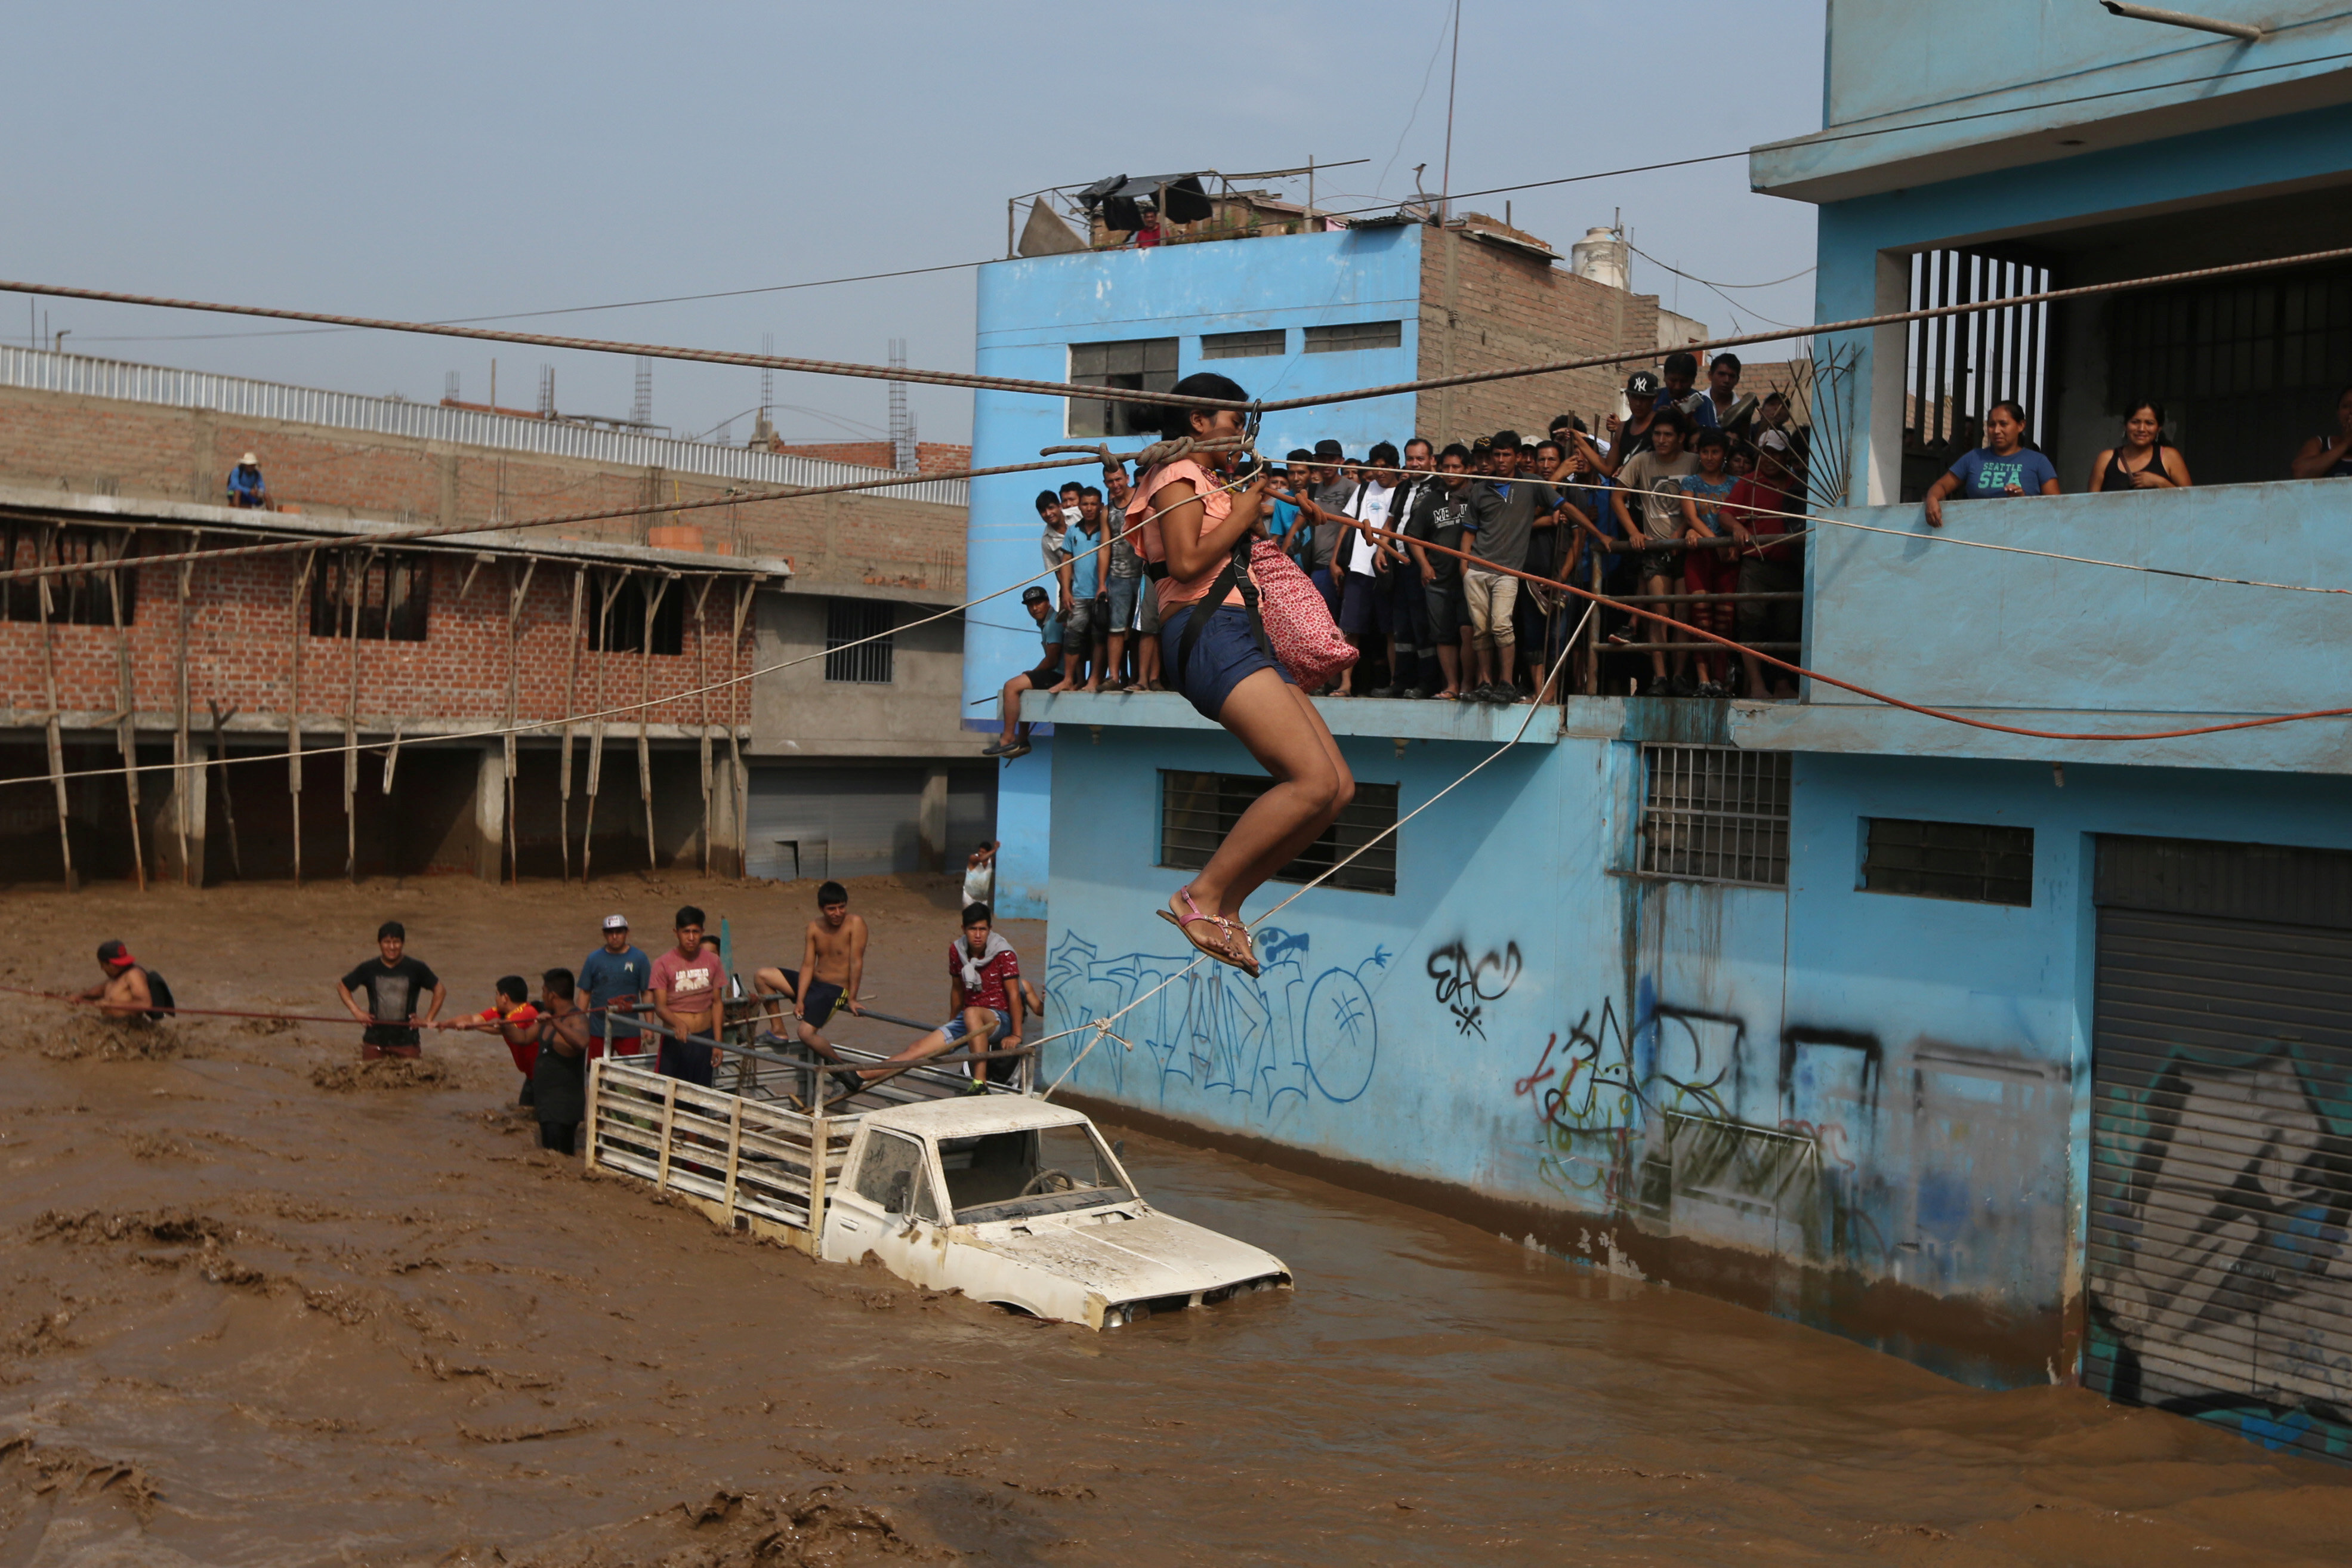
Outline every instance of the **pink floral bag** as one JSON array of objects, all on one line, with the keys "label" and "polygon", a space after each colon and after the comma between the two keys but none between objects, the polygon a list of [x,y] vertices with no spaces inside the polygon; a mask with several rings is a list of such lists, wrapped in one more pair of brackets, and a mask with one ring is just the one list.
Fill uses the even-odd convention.
[{"label": "pink floral bag", "polygon": [[1256,591],[1257,609],[1271,652],[1302,687],[1312,689],[1354,666],[1360,657],[1337,628],[1322,594],[1274,540],[1256,538],[1248,564]]}]

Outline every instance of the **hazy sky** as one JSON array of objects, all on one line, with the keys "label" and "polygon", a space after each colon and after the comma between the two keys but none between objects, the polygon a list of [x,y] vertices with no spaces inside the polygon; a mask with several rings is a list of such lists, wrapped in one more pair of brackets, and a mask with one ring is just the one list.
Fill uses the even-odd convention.
[{"label": "hazy sky", "polygon": [[[89,3],[16,13],[0,112],[7,230],[0,277],[405,319],[465,317],[785,283],[1002,256],[1008,195],[1110,174],[1370,159],[1318,182],[1322,205],[1411,195],[1416,163],[1436,189],[1445,132],[1449,0],[1124,7],[1074,4],[617,5],[142,5]],[[1734,150],[1819,128],[1822,0],[1720,4],[1694,12],[1551,0],[1464,0],[1452,188],[1465,191]],[[383,334],[274,329],[247,319],[36,300],[69,350],[434,401],[455,369],[467,399],[484,400],[495,352],[501,405],[530,406],[541,363],[553,363],[565,411],[627,414],[633,380],[627,358]],[[975,273],[971,271],[502,323],[570,334],[729,348],[879,362],[896,335],[919,366],[971,365]],[[1620,208],[1640,251],[1717,283],[1748,284],[1800,271],[1813,261],[1813,209],[1750,194],[1742,159],[1511,194],[1513,218],[1561,249]],[[887,420],[881,384],[780,375],[777,424],[790,438],[876,436]],[[657,364],[655,419],[697,435],[732,416],[739,441],[760,398],[758,372]],[[1810,320],[1811,278],[1724,298],[1637,258],[1634,286],[1719,329]],[[912,400],[924,439],[968,439],[969,395],[917,387]],[[0,338],[27,342],[26,298],[0,294]],[[1503,195],[1464,204],[1502,216]]]}]

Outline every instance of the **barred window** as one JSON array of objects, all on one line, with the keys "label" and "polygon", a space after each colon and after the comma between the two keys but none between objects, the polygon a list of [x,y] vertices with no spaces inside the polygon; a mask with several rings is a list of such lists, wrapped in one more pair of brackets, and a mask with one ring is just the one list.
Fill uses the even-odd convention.
[{"label": "barred window", "polygon": [[891,602],[835,597],[828,600],[824,679],[836,682],[886,684],[893,681],[895,606]]},{"label": "barred window", "polygon": [[1304,331],[1304,353],[1313,353],[1397,348],[1402,345],[1402,321],[1397,320],[1307,327]]},{"label": "barred window", "polygon": [[[79,564],[109,559],[128,542],[128,535],[100,529],[72,526],[47,527],[34,521],[12,521],[0,526],[0,563],[12,570],[28,570],[41,564]],[[114,594],[110,583],[120,583],[121,624],[133,624],[139,573],[133,568],[116,573],[85,572],[48,579],[49,602],[47,619],[60,624],[111,626],[114,623]],[[6,620],[33,622],[42,619],[39,579],[26,577],[7,581],[0,596]]]},{"label": "barred window", "polygon": [[[1173,337],[1070,345],[1069,381],[1075,384],[1150,392],[1172,391],[1178,378],[1178,340]],[[1149,405],[1129,402],[1111,402],[1075,398],[1068,401],[1068,434],[1112,437],[1154,432],[1141,412]]]},{"label": "barred window", "polygon": [[2026,827],[1870,817],[1866,824],[1863,890],[2023,907],[2031,907],[2033,862],[2033,831]]},{"label": "barred window", "polygon": [[1202,359],[1209,360],[1280,355],[1285,352],[1286,334],[1284,329],[1203,334],[1202,341]]},{"label": "barred window", "polygon": [[[1313,880],[1385,832],[1385,836],[1322,884],[1346,889],[1390,895],[1396,892],[1398,785],[1359,782],[1353,801],[1324,834],[1273,876],[1275,880],[1298,883]],[[1202,869],[1241,816],[1273,783],[1267,777],[1162,770],[1160,866],[1184,869]]]},{"label": "barred window", "polygon": [[420,642],[427,640],[432,557],[423,552],[352,551],[320,551],[311,580],[309,630],[313,637]]},{"label": "barred window", "polygon": [[1786,887],[1790,784],[1790,756],[1784,752],[1749,752],[1726,747],[1653,743],[1643,745],[1645,792],[1640,826],[1640,873],[1659,878],[1765,887]]},{"label": "barred window", "polygon": [[[641,654],[647,651],[649,602],[663,586],[659,578],[647,574],[599,572],[593,575],[585,607],[587,647],[591,651]],[[650,618],[651,654],[676,657],[684,651],[685,596],[674,582],[662,593]]]}]

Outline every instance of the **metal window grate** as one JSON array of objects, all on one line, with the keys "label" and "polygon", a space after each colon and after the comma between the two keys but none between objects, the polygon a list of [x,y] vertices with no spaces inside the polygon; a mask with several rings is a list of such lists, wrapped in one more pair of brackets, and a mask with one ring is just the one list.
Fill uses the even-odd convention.
[{"label": "metal window grate", "polygon": [[[1972,445],[1982,430],[1985,415],[1997,401],[2014,398],[2026,409],[2029,439],[2043,438],[2049,310],[2047,303],[2010,306],[1908,323],[1909,437],[1916,442],[1931,445],[1964,439]],[[1913,254],[1909,308],[1925,309],[1996,300],[2048,290],[2053,279],[2048,267],[1965,250],[1937,250]]]},{"label": "metal window grate", "polygon": [[[1273,877],[1275,880],[1297,883],[1314,879],[1383,832],[1387,836],[1327,880],[1326,887],[1391,895],[1396,892],[1397,834],[1398,785],[1359,782],[1353,801],[1325,833]],[[1162,797],[1160,865],[1182,869],[1202,868],[1241,816],[1273,784],[1269,778],[1163,769],[1160,774]]]},{"label": "metal window grate", "polygon": [[1205,360],[1273,356],[1283,354],[1286,345],[1286,331],[1282,329],[1204,334],[1202,339],[1202,357]]},{"label": "metal window grate", "polygon": [[[1172,391],[1178,378],[1179,340],[1172,337],[1070,345],[1070,382],[1075,384],[1152,392]],[[1069,435],[1115,437],[1150,433],[1148,405],[1073,398],[1067,404]]]},{"label": "metal window grate", "polygon": [[2024,907],[2031,906],[2033,861],[2033,834],[2032,828],[1871,817],[1867,822],[1863,888],[1869,891]]},{"label": "metal window grate", "polygon": [[1767,887],[1786,887],[1791,763],[1789,753],[1746,752],[1732,748],[1654,743],[1643,745],[1645,792],[1640,828],[1640,869],[1643,876]]},{"label": "metal window grate", "polygon": [[888,684],[893,679],[895,605],[889,602],[835,597],[828,601],[824,679],[835,682]]},{"label": "metal window grate", "polygon": [[1402,322],[1399,319],[1381,321],[1357,322],[1304,328],[1304,352],[1309,353],[1360,351],[1396,348],[1402,346]]},{"label": "metal window grate", "polygon": [[423,552],[320,552],[310,584],[310,635],[322,637],[352,637],[362,640],[427,641],[432,556]]}]

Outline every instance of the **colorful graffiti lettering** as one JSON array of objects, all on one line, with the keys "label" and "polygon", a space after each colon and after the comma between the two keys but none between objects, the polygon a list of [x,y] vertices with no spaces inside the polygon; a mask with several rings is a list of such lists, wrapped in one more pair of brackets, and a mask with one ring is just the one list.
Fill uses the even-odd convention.
[{"label": "colorful graffiti lettering", "polygon": [[1194,954],[1131,952],[1106,959],[1086,940],[1066,931],[1049,955],[1045,982],[1050,1027],[1063,1028],[1116,1012],[1173,976],[1181,976],[1129,1013],[1117,1031],[1136,1048],[1098,1048],[1080,1073],[1080,1080],[1097,1074],[1113,1095],[1133,1099],[1148,1081],[1162,1104],[1184,1092],[1242,1103],[1254,1118],[1271,1124],[1312,1101],[1348,1104],[1367,1091],[1379,1062],[1379,1017],[1368,975],[1376,980],[1392,955],[1380,946],[1356,966],[1308,973],[1309,937],[1267,928],[1256,933],[1262,973],[1254,981],[1221,964],[1192,967]]},{"label": "colorful graffiti lettering", "polygon": [[1458,1032],[1486,1037],[1482,1018],[1484,1005],[1503,998],[1516,984],[1524,964],[1517,942],[1509,942],[1502,953],[1490,951],[1474,963],[1467,946],[1458,942],[1431,952],[1424,971],[1434,983],[1434,999],[1454,1016]]}]

